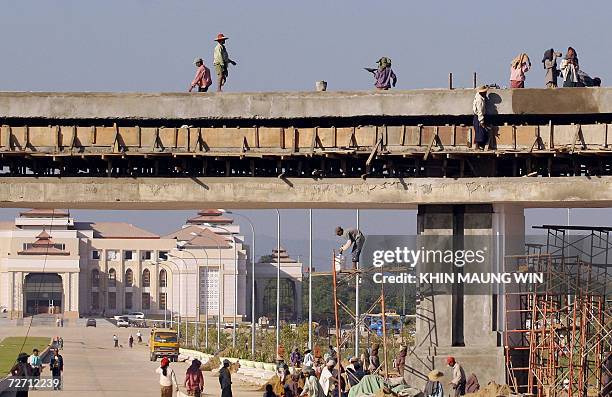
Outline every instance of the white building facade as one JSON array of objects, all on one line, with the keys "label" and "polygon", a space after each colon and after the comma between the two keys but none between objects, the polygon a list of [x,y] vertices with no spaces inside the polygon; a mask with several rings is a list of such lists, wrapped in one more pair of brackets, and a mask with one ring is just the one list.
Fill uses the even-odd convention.
[{"label": "white building facade", "polygon": [[238,226],[218,210],[202,210],[182,228],[166,236],[160,236],[127,223],[117,222],[92,223],[75,221],[66,210],[31,210],[20,213],[14,221],[0,222],[0,308],[5,308],[12,319],[45,313],[50,313],[68,318],[91,315],[111,315],[139,311],[152,318],[161,318],[178,315],[189,318],[215,318],[221,313],[223,321],[243,320],[246,312],[246,265],[248,252]]}]

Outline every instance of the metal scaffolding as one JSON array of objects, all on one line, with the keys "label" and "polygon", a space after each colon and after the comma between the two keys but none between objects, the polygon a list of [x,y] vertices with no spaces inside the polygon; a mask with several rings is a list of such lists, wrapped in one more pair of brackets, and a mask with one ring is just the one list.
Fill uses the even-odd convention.
[{"label": "metal scaffolding", "polygon": [[[338,362],[339,363],[341,359],[341,349],[359,332],[359,328],[364,325],[366,317],[375,313],[380,309],[382,325],[382,336],[383,340],[382,347],[382,364],[374,373],[384,373],[384,377],[388,378],[389,370],[388,366],[385,294],[384,283],[380,283],[380,294],[368,308],[366,311],[362,312],[358,315],[351,308],[350,304],[341,300],[338,293],[340,288],[353,287],[358,288],[359,279],[365,275],[374,271],[384,273],[396,273],[405,272],[405,269],[399,268],[388,268],[390,269],[372,267],[368,268],[361,267],[358,269],[345,269],[337,268],[336,257],[335,250],[332,255],[331,272],[315,272],[311,276],[331,276],[334,305],[336,343]],[[342,333],[339,315],[341,310],[345,312],[353,320],[354,327],[351,332]],[[370,327],[366,327],[367,332],[371,333]]]},{"label": "metal scaffolding", "polygon": [[[610,243],[607,237],[611,229],[561,226],[544,226],[548,231],[547,243],[544,252],[519,256],[507,256],[505,263],[506,272],[538,272],[544,274],[544,282],[540,285],[520,285],[505,291],[505,353],[508,383],[514,392],[543,397],[596,395],[602,386],[602,369],[604,357],[612,348],[612,315],[606,307],[610,289],[610,278],[606,265]],[[568,230],[578,230],[589,233],[568,238]]]}]

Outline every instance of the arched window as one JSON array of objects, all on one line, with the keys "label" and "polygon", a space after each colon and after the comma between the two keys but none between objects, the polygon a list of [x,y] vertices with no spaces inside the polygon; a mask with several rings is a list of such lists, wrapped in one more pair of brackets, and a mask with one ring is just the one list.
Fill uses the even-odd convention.
[{"label": "arched window", "polygon": [[110,268],[108,272],[108,287],[116,287],[116,272],[114,268]]},{"label": "arched window", "polygon": [[133,285],[133,273],[131,269],[127,269],[125,273],[125,286],[128,287],[132,287]]},{"label": "arched window", "polygon": [[99,271],[97,269],[93,269],[91,275],[91,281],[92,287],[99,287],[99,283],[100,279]]},{"label": "arched window", "polygon": [[161,269],[159,273],[159,287],[166,287],[167,285],[167,276],[166,271],[165,269]]},{"label": "arched window", "polygon": [[150,272],[148,269],[144,269],[142,273],[142,286],[145,287],[150,287]]}]

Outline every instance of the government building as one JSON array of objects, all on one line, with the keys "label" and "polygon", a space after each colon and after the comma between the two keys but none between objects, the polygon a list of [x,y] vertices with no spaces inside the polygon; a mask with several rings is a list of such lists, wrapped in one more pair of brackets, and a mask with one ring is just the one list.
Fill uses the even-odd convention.
[{"label": "government building", "polygon": [[[39,314],[54,314],[68,320],[86,316],[110,316],[135,311],[144,313],[147,318],[168,319],[178,316],[191,319],[216,319],[220,312],[222,322],[251,320],[251,254],[238,225],[222,210],[202,210],[186,221],[181,228],[167,235],[161,236],[125,222],[87,222],[75,220],[68,211],[35,209],[21,212],[13,221],[0,221],[0,307],[12,320]],[[284,249],[280,251],[282,319],[295,320],[301,318],[302,264],[290,258]],[[256,317],[273,314],[276,293],[276,259],[279,254],[274,249],[268,263],[256,263]]]}]

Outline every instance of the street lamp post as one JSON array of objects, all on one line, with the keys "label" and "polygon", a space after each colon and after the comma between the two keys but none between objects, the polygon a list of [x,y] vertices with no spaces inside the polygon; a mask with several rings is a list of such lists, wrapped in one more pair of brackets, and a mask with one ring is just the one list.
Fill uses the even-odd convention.
[{"label": "street lamp post", "polygon": [[255,356],[256,334],[256,323],[255,288],[255,263],[256,249],[255,230],[254,225],[250,218],[246,216],[241,214],[237,214],[230,211],[226,211],[226,213],[241,217],[245,219],[249,224],[251,228],[252,236],[252,245],[253,247],[251,256],[252,278],[251,311],[251,353],[253,359]]},{"label": "street lamp post", "polygon": [[[196,345],[199,345],[199,332],[200,310],[200,269],[197,260],[196,256],[190,251],[184,250],[185,244],[179,248],[180,251],[187,253],[193,257],[196,268],[196,289],[197,293],[196,308],[196,331],[195,335],[196,341]],[[208,348],[208,318],[206,318],[206,322],[205,339],[206,337],[205,347]],[[203,251],[205,256],[206,262],[206,268],[208,271],[208,265],[209,259],[208,254],[205,249]],[[208,304],[208,298],[206,295],[206,301],[205,305],[207,310]],[[205,235],[200,237],[206,237]],[[206,288],[206,293],[208,291]],[[208,313],[205,314],[208,316]]]},{"label": "street lamp post", "polygon": [[277,291],[276,302],[276,355],[278,355],[280,343],[280,247],[281,219],[279,210],[275,208],[277,215],[277,278],[276,283]]},{"label": "street lamp post", "polygon": [[[166,259],[165,262],[171,263],[175,265],[176,268],[179,275],[178,279],[179,281],[179,289],[178,310],[178,321],[177,332],[178,330],[177,336],[180,338],[181,310],[181,301],[180,297],[181,281],[181,274],[179,266],[173,261]],[[174,289],[172,295],[174,302]],[[171,269],[171,273],[174,275],[174,273]],[[157,262],[161,265],[159,261]],[[174,280],[174,276],[173,277],[173,282]],[[167,306],[167,301],[166,304]]]},{"label": "street lamp post", "polygon": [[238,294],[238,269],[237,246],[237,240],[231,231],[224,227],[216,225],[212,226],[213,227],[218,228],[225,231],[229,234],[232,239],[233,243],[234,257],[234,309],[233,318],[232,341],[232,347],[235,348],[236,346],[237,322],[238,300],[237,296]]},{"label": "street lamp post", "polygon": [[[188,267],[184,259],[175,255],[169,253],[168,256],[180,260],[183,265],[184,271],[182,276],[179,270],[179,281],[182,277],[185,278],[185,302],[184,306],[186,322],[185,323],[185,341],[187,344],[188,328],[188,316],[189,312],[188,297],[188,282],[187,278],[188,274]],[[179,304],[181,299],[180,290],[179,292]],[[179,330],[181,324],[179,321]]]},{"label": "street lamp post", "polygon": [[312,251],[312,209],[309,209],[309,280],[308,291],[309,291],[308,302],[308,348],[312,349],[313,330],[312,327]]}]

